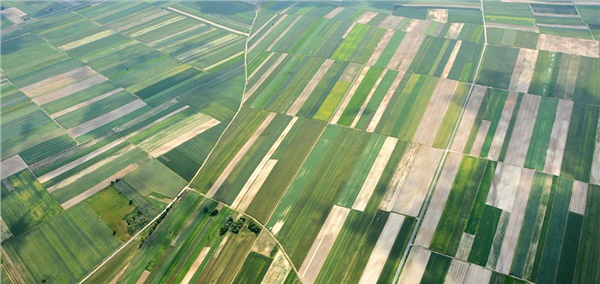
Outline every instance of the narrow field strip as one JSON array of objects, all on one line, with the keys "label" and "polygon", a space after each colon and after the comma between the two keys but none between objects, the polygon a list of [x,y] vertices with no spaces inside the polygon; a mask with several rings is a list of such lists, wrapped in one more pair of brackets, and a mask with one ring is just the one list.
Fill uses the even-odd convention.
[{"label": "narrow field strip", "polygon": [[410,284],[415,283],[420,283],[422,278],[425,271],[426,266],[429,260],[431,253],[430,251],[414,246],[412,246],[410,253],[407,259],[406,263],[398,280],[398,283],[406,283]]},{"label": "narrow field strip", "polygon": [[355,128],[363,114],[379,85],[386,74],[388,70],[389,69],[384,69],[384,71],[382,72],[373,86],[370,91],[362,105],[358,111],[351,125],[352,128]]},{"label": "narrow field strip", "polygon": [[491,121],[487,120],[483,120],[480,125],[480,127],[476,135],[476,137],[470,152],[470,155],[476,156],[480,156],[481,155],[481,151],[485,142],[486,137],[489,131],[489,129],[491,125]]},{"label": "narrow field strip", "polygon": [[334,205],[311,247],[299,270],[299,275],[303,282],[310,284],[314,283],[320,271],[324,264],[327,257],[333,246],[335,241],[341,230],[350,211],[350,209]]},{"label": "narrow field strip", "polygon": [[404,182],[413,163],[418,151],[419,151],[420,145],[416,143],[410,143],[402,158],[399,163],[389,184],[385,194],[380,204],[379,209],[386,211],[391,211],[400,192],[399,188]]},{"label": "narrow field strip", "polygon": [[461,239],[460,243],[455,256],[458,259],[464,260],[468,260],[469,255],[471,251],[474,241],[475,236],[471,234],[465,233],[463,233]]},{"label": "narrow field strip", "polygon": [[297,22],[301,19],[302,15],[298,15],[294,20],[292,23],[290,23],[288,27],[276,38],[266,50],[269,51],[271,51],[274,46],[292,29]]},{"label": "narrow field strip", "polygon": [[519,52],[509,85],[508,90],[514,92],[520,92],[527,93],[532,79],[539,51],[529,49],[521,48]]},{"label": "narrow field strip", "polygon": [[330,121],[331,124],[337,124],[343,113],[350,102],[354,94],[363,80],[370,68],[369,66],[364,66],[356,78],[353,82],[348,92],[344,96],[341,102]]},{"label": "narrow field strip", "polygon": [[251,41],[257,35],[265,28],[270,24],[272,23],[270,22],[278,16],[278,14],[274,14],[271,18],[264,23],[261,27],[255,30],[252,30],[251,35],[250,35],[248,40]]},{"label": "narrow field strip", "polygon": [[248,36],[248,34],[244,32],[233,29],[213,22],[203,18],[188,13],[177,9],[172,7],[168,7],[168,9],[176,12],[181,14],[201,21],[210,25],[224,29],[233,33],[241,35]]},{"label": "narrow field strip", "polygon": [[524,94],[517,118],[511,137],[506,155],[504,160],[505,162],[516,166],[523,167],[524,165],[527,154],[532,137],[536,119],[541,100],[541,96]]},{"label": "narrow field strip", "polygon": [[443,212],[462,159],[462,154],[458,153],[449,153],[431,199],[429,207],[424,217],[420,228],[414,242],[415,245],[422,246],[428,249]]},{"label": "narrow field strip", "polygon": [[491,160],[498,160],[500,155],[501,150],[503,145],[510,121],[512,117],[514,109],[515,108],[518,95],[516,92],[510,92],[507,98],[502,112],[501,117],[495,132],[488,154],[487,158]]},{"label": "narrow field strip", "polygon": [[28,167],[24,160],[17,154],[4,160],[0,163],[0,178],[3,179],[27,168]]},{"label": "narrow field strip", "polygon": [[404,17],[397,16],[393,15],[389,15],[378,25],[381,27],[391,29],[395,29],[400,23],[404,18]]},{"label": "narrow field strip", "polygon": [[382,101],[379,105],[375,113],[366,130],[368,132],[374,132],[382,118],[388,105],[397,89],[404,76],[405,72],[399,72],[386,93]]},{"label": "narrow field strip", "polygon": [[375,279],[379,279],[382,271],[389,256],[395,241],[400,231],[405,219],[405,216],[397,214],[391,213],[388,218],[382,230],[372,251],[359,281],[359,283],[372,283]]},{"label": "narrow field strip", "polygon": [[231,206],[233,208],[239,211],[245,212],[264,183],[266,179],[276,164],[278,160],[271,160],[272,156],[289,133],[297,121],[298,117],[294,117],[289,123],[265,155],[257,167],[236,197]]},{"label": "narrow field strip", "polygon": [[149,152],[149,155],[156,158],[168,152],[191,139],[213,127],[221,123],[221,122],[213,118],[201,124],[179,136],[175,137],[168,137],[168,142],[164,144]]},{"label": "narrow field strip", "polygon": [[[559,175],[561,170],[564,153],[566,147],[567,137],[566,133],[568,133],[574,104],[572,101],[559,99],[555,120],[552,129],[550,140],[548,146],[544,168],[544,172],[554,175]],[[596,149],[598,149],[598,141],[597,143]],[[595,160],[595,164],[597,164],[598,160]]]},{"label": "narrow field strip", "polygon": [[[145,28],[129,35],[132,37],[137,37],[158,29],[167,25],[178,22],[186,18],[183,16],[177,16],[175,17],[161,22],[155,25]],[[164,10],[163,10],[164,14],[170,13]]]},{"label": "narrow field strip", "polygon": [[395,31],[391,29],[387,29],[385,33],[379,42],[368,61],[367,61],[366,65],[371,66],[375,65],[381,55],[387,46],[392,36],[394,35]]},{"label": "narrow field strip", "polygon": [[294,102],[287,111],[287,115],[295,116],[305,103],[308,99],[324,76],[335,61],[331,59],[326,59],[312,78]]},{"label": "narrow field strip", "polygon": [[133,132],[128,135],[127,136],[128,139],[144,131],[161,122],[185,110],[189,108],[189,107],[190,106],[186,105],[182,107],[175,110],[170,113],[163,116],[155,120],[141,128]]},{"label": "narrow field strip", "polygon": [[[274,29],[289,15],[285,14],[284,14],[276,21],[275,21],[263,35],[255,41],[253,45],[249,47],[247,52],[250,53],[259,44],[264,40],[264,38],[268,36],[272,31]],[[258,34],[259,31],[258,30],[255,34],[255,35]]]},{"label": "narrow field strip", "polygon": [[341,11],[345,9],[345,7],[341,7],[339,6],[335,8],[330,12],[326,15],[325,14],[324,18],[329,19],[331,19],[338,15]]},{"label": "narrow field strip", "polygon": [[412,140],[415,142],[431,146],[435,139],[438,131],[442,124],[444,116],[449,107],[459,82],[446,79],[440,79],[432,95],[414,136]]},{"label": "narrow field strip", "polygon": [[67,130],[69,133],[75,137],[77,137],[87,133],[109,123],[130,113],[142,107],[146,106],[146,103],[138,99],[114,110],[98,117],[83,123],[79,125]]},{"label": "narrow field strip", "polygon": [[98,40],[109,36],[115,33],[115,31],[111,30],[106,30],[101,32],[100,32],[83,38],[66,44],[58,47],[61,49],[64,50],[70,50],[84,45]]},{"label": "narrow field strip", "polygon": [[342,39],[345,39],[353,29],[355,25],[355,23],[354,21],[351,25],[342,36]]},{"label": "narrow field strip", "polygon": [[491,187],[489,191],[486,203],[488,205],[493,206],[507,212],[512,212],[514,202],[521,177],[521,172],[525,170],[521,168],[507,164],[502,163],[498,163]]},{"label": "narrow field strip", "polygon": [[121,137],[110,143],[84,156],[66,164],[42,176],[38,177],[38,179],[42,184],[72,169],[94,158],[122,143],[125,142],[125,139]]},{"label": "narrow field strip", "polygon": [[504,235],[498,260],[496,267],[496,270],[505,274],[508,274],[510,269],[515,252],[524,217],[527,205],[535,171],[527,169],[521,169],[521,175],[514,202],[512,209]]},{"label": "narrow field strip", "polygon": [[269,54],[256,68],[249,76],[248,74],[248,80],[251,80],[254,76],[254,75],[260,71],[263,67],[271,58],[276,53],[269,53]]},{"label": "narrow field strip", "polygon": [[363,184],[359,193],[355,200],[354,204],[352,205],[352,209],[360,211],[364,211],[385,168],[387,164],[398,141],[398,139],[393,137],[387,137],[377,156],[375,161],[371,167],[366,179]]},{"label": "narrow field strip", "polygon": [[[466,107],[464,113],[457,130],[456,135],[450,149],[453,151],[463,152],[465,148],[468,141],[469,136],[472,130],[478,112],[485,96],[487,89],[487,87],[475,85]],[[487,129],[484,133],[484,135],[487,135]],[[489,120],[488,122],[488,128],[489,126]],[[482,128],[480,125],[480,130]]]},{"label": "narrow field strip", "polygon": [[242,51],[231,55],[231,56],[213,64],[204,68],[205,71],[208,71],[233,59],[239,56],[244,54],[244,51]]},{"label": "narrow field strip", "polygon": [[[180,31],[176,33],[170,34],[165,37],[159,39],[148,43],[149,46],[153,46],[156,45],[156,44],[174,37],[179,35],[201,27],[205,26],[205,25],[201,23],[197,25],[195,25],[184,30]],[[207,30],[210,31],[210,30],[211,29]]]},{"label": "narrow field strip", "polygon": [[[170,13],[166,10],[161,10],[160,12],[151,14],[142,18],[133,21],[126,24],[122,26],[117,27],[114,29],[121,32],[138,26],[168,14]],[[182,19],[185,18],[182,16],[178,16]],[[168,20],[164,22],[168,22],[170,20]]]},{"label": "narrow field strip", "polygon": [[259,137],[275,117],[277,113],[270,113],[244,145],[238,152],[223,171],[219,177],[212,186],[205,196],[212,198],[214,195],[220,188],[231,172],[236,166],[249,149]]},{"label": "narrow field strip", "polygon": [[211,247],[203,247],[203,248],[197,257],[192,264],[192,265],[189,270],[188,270],[181,283],[183,284],[187,284],[190,282],[202,263],[210,251]]},{"label": "narrow field strip", "polygon": [[[598,123],[598,128],[596,134],[595,147],[592,165],[591,168],[590,179],[590,183],[593,184],[600,185],[600,119]],[[566,133],[568,132],[564,132],[562,133]]]},{"label": "narrow field strip", "polygon": [[366,24],[370,21],[376,16],[378,15],[378,13],[369,11],[365,11],[362,15],[355,20],[356,23],[365,24]]},{"label": "narrow field strip", "polygon": [[441,75],[441,78],[447,78],[453,66],[461,46],[462,46],[462,41],[458,40],[455,45],[450,55],[443,71]]},{"label": "narrow field strip", "polygon": [[89,66],[86,66],[58,75],[52,77],[33,84],[27,86],[19,89],[29,97],[35,97],[46,92],[54,90],[58,88],[64,87],[93,76],[97,74]]},{"label": "narrow field strip", "polygon": [[125,90],[122,88],[118,88],[114,90],[99,96],[73,106],[62,110],[55,113],[50,114],[50,118],[55,118],[66,114],[79,109],[80,108],[87,106],[93,103],[101,100],[111,96],[119,92]]},{"label": "narrow field strip", "polygon": [[572,192],[569,207],[569,211],[583,215],[585,214],[586,204],[588,192],[588,184],[580,181],[575,180],[573,184]]},{"label": "narrow field strip", "polygon": [[258,192],[277,163],[277,160],[270,159],[258,172],[256,179],[253,179],[252,182],[248,181],[249,185],[248,189],[245,185],[244,187],[232,205],[232,207],[241,212],[245,212],[254,199],[254,198]]},{"label": "narrow field strip", "polygon": [[113,278],[109,284],[117,284],[117,283],[120,278],[124,273],[129,266],[131,264],[129,263],[123,267],[119,273]]},{"label": "narrow field strip", "polygon": [[285,59],[287,55],[286,53],[282,53],[277,59],[265,72],[258,80],[245,94],[243,98],[242,104],[246,102],[258,89],[267,79],[271,74],[279,65]]},{"label": "narrow field strip", "polygon": [[75,93],[81,91],[99,84],[108,80],[107,78],[101,75],[98,75],[71,85],[55,91],[33,98],[32,99],[33,102],[39,105],[41,105],[63,98]]},{"label": "narrow field strip", "polygon": [[188,61],[208,52],[213,51],[213,50],[226,45],[238,39],[238,36],[230,34],[224,36],[193,49],[187,51],[174,57],[175,58],[182,61]]},{"label": "narrow field strip", "polygon": [[436,168],[439,164],[443,154],[443,150],[422,145],[420,148],[404,182],[398,191],[398,197],[393,205],[392,211],[394,212],[411,216],[417,216],[425,199],[426,195],[436,171]]},{"label": "narrow field strip", "polygon": [[110,186],[111,182],[114,182],[117,178],[121,178],[137,169],[137,165],[133,164],[123,169],[104,180],[96,185],[73,198],[61,204],[61,207],[65,210],[81,202],[90,197],[109,186]]}]

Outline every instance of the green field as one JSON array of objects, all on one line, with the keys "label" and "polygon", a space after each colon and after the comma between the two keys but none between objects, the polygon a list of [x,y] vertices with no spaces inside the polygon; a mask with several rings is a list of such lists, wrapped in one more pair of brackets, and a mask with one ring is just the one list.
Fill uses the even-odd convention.
[{"label": "green field", "polygon": [[13,235],[18,236],[38,225],[50,219],[60,213],[62,209],[46,190],[35,178],[29,170],[24,170],[7,178],[1,185],[2,211],[2,219],[6,224]]},{"label": "green field", "polygon": [[482,85],[504,89],[508,88],[519,50],[514,48],[510,48],[494,46],[489,46],[486,50],[481,66],[479,77],[476,82]]},{"label": "green field", "polygon": [[129,200],[114,187],[109,187],[86,200],[89,205],[112,230],[114,231],[116,236],[123,242],[129,239],[130,237],[127,224],[124,219],[126,215],[136,209],[135,206],[129,204]]},{"label": "green field", "polygon": [[[47,222],[8,243],[3,245],[11,259],[17,266],[22,277],[31,283],[46,280],[46,282],[73,282],[85,275],[104,258],[121,244],[117,237],[112,235],[112,231],[96,214],[85,202],[68,210]],[[39,261],[32,262],[31,258]]]},{"label": "green field", "polygon": [[[18,0],[2,2],[2,64],[0,80],[0,138],[2,159],[22,157],[26,168],[2,179],[2,283],[78,283],[125,242],[131,241],[84,283],[260,283],[267,273],[285,283],[306,283],[312,277],[300,272],[303,265],[317,268],[314,283],[356,283],[361,279],[370,258],[382,255],[375,247],[389,218],[397,218],[398,201],[434,195],[445,203],[417,204],[428,219],[435,209],[436,228],[425,228],[418,217],[405,216],[398,233],[387,240],[388,258],[376,260],[382,274],[367,282],[390,283],[408,271],[402,259],[416,247],[410,239],[429,229],[431,241],[417,248],[431,255],[414,282],[441,283],[469,275],[472,263],[491,275],[490,283],[598,283],[599,195],[594,172],[600,114],[600,59],[577,54],[598,49],[595,43],[537,47],[540,33],[593,41],[600,36],[599,6],[550,0],[532,3],[485,0],[405,0],[382,2],[192,2],[86,2],[82,1],[30,2]],[[451,185],[444,165],[435,164],[425,170],[413,138],[422,121],[436,126],[431,146],[441,151],[451,145],[454,134],[467,140]],[[559,100],[574,104],[564,150],[558,177],[544,172],[549,152]],[[524,164],[516,181],[504,176],[515,165],[502,165],[520,123],[533,129]],[[516,93],[508,91],[520,51],[536,51],[535,66],[526,66],[520,79],[531,77],[528,91]],[[425,111],[440,107],[431,101],[441,78],[459,83],[447,107],[425,118]],[[322,244],[313,243],[331,213],[341,207],[348,211],[337,237],[326,236]],[[538,114],[532,121],[516,121],[526,110],[520,106],[523,97],[541,96]],[[136,100],[142,107],[100,122],[81,132],[82,127]],[[486,87],[479,109],[464,109],[472,89]],[[377,159],[386,140],[396,142],[385,165]],[[417,185],[420,174],[433,176],[432,185]],[[399,60],[404,70],[388,70],[390,62]],[[311,248],[329,251],[307,260]],[[367,193],[366,206],[351,207]],[[418,48],[408,38],[424,37]],[[409,64],[393,56],[415,57]],[[215,119],[214,127],[199,129]],[[502,116],[505,107],[513,112]]]}]

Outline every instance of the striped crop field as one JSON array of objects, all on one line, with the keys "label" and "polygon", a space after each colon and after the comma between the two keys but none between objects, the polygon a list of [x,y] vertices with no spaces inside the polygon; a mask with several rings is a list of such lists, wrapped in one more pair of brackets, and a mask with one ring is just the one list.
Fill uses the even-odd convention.
[{"label": "striped crop field", "polygon": [[1,45],[0,98],[1,283],[571,283],[599,283],[600,225],[598,221],[600,176],[600,6],[591,2],[442,0],[356,2],[156,1],[112,1],[64,0],[49,2],[8,0],[0,8]]}]

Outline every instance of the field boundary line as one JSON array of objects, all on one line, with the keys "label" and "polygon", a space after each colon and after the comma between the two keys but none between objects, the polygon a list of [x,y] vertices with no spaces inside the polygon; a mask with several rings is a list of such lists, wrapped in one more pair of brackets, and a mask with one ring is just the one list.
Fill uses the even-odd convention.
[{"label": "field boundary line", "polygon": [[449,139],[442,155],[442,158],[436,170],[436,172],[428,190],[427,194],[418,215],[407,245],[405,249],[400,262],[396,270],[392,283],[398,283],[399,277],[412,247],[415,247],[414,242],[430,201],[435,188],[439,179],[447,157],[459,126],[475,86],[488,43],[487,38],[487,28],[485,20],[485,16],[483,0],[479,0],[483,22],[484,38],[484,43],[475,73],[468,93],[464,101],[460,112]]}]

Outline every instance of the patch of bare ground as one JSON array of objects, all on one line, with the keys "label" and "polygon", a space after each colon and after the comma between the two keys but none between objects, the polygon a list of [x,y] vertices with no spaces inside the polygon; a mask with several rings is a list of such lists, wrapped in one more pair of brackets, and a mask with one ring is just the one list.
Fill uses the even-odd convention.
[{"label": "patch of bare ground", "polygon": [[[462,152],[466,146],[469,136],[471,132],[478,112],[484,97],[487,90],[487,87],[476,85],[473,90],[466,107],[463,116],[461,120],[455,137],[451,146],[451,150],[454,151]],[[487,134],[487,130],[485,133]]]},{"label": "patch of bare ground", "polygon": [[280,283],[284,283],[287,276],[292,268],[280,249],[275,256],[261,283],[263,284]]},{"label": "patch of bare ground", "polygon": [[487,197],[486,204],[504,210],[502,211],[512,212],[514,202],[521,177],[522,168],[499,162],[497,166],[493,181]]},{"label": "patch of bare ground", "polygon": [[482,121],[479,128],[473,145],[471,149],[470,155],[476,156],[480,156],[482,148],[489,130],[491,123],[491,121],[486,120],[482,120]]},{"label": "patch of bare ground", "polygon": [[376,16],[379,15],[375,12],[369,11],[367,11],[365,12],[355,20],[356,23],[365,24],[366,24],[370,21]]},{"label": "patch of bare ground", "polygon": [[404,182],[413,163],[418,151],[419,151],[420,145],[416,143],[410,143],[405,152],[397,167],[379,207],[380,210],[391,211],[393,206],[395,202],[398,197],[400,187]]},{"label": "patch of bare ground", "polygon": [[337,15],[343,10],[346,8],[338,6],[326,15],[323,17],[327,19],[331,19],[333,18]]},{"label": "patch of bare ground", "polygon": [[[600,185],[600,120],[599,120],[597,133],[596,136],[595,145],[594,156],[591,169],[590,179],[590,183],[598,185],[599,183]],[[567,132],[562,132],[565,133]]]},{"label": "patch of bare ground", "polygon": [[541,100],[541,96],[524,94],[515,125],[514,126],[513,130],[504,162],[517,166],[522,167],[524,166],[525,161],[531,140],[539,107]]},{"label": "patch of bare ground", "polygon": [[398,280],[398,283],[405,283],[409,284],[416,283],[420,283],[422,278],[431,253],[430,251],[423,249],[419,247],[413,246],[407,259],[406,263]]},{"label": "patch of bare ground", "polygon": [[370,91],[367,97],[363,103],[361,107],[357,113],[351,125],[352,128],[356,127],[357,124],[363,114],[369,103],[373,95],[377,89],[380,83],[386,74],[388,69],[384,69],[384,70],[380,75]]},{"label": "patch of bare ground", "polygon": [[398,191],[398,197],[393,205],[392,211],[395,212],[411,216],[417,216],[424,200],[433,178],[444,151],[440,149],[433,148],[428,146],[422,145],[419,150],[405,180]]},{"label": "patch of bare ground", "polygon": [[516,30],[521,30],[534,32],[539,33],[539,29],[535,26],[525,26],[512,24],[498,23],[490,22],[486,22],[486,27],[489,28],[511,29]]},{"label": "patch of bare ground", "polygon": [[350,211],[350,209],[334,205],[307,255],[302,264],[299,271],[299,275],[303,282],[311,284],[314,283],[337,237],[341,230]]},{"label": "patch of bare ground", "polygon": [[23,159],[17,154],[4,160],[0,163],[0,177],[1,179],[5,179],[5,178],[23,170],[27,168],[27,165]]},{"label": "patch of bare ground", "polygon": [[394,244],[395,241],[405,219],[405,216],[397,214],[391,213],[388,218],[380,234],[367,263],[359,281],[359,283],[371,283],[379,278],[382,271]]},{"label": "patch of bare ground", "polygon": [[439,79],[438,83],[429,102],[417,129],[412,141],[431,146],[434,141],[438,131],[441,126],[444,116],[452,100],[454,94],[458,85],[458,81],[456,81],[445,79]]},{"label": "patch of bare ground", "polygon": [[583,56],[598,58],[600,57],[600,41],[573,38],[558,36],[546,34],[540,34],[538,40],[537,49],[541,50],[545,50],[555,52],[559,52]]},{"label": "patch of bare ground", "polygon": [[52,77],[33,84],[29,85],[20,89],[29,97],[36,97],[45,93],[59,89],[88,78],[89,78],[97,74],[90,67],[86,66],[58,75]]},{"label": "patch of bare ground", "polygon": [[130,263],[129,263],[125,265],[125,267],[119,271],[119,273],[113,278],[109,284],[117,284],[117,283],[120,278],[124,273],[129,266]]},{"label": "patch of bare ground", "polygon": [[428,9],[427,20],[430,20],[438,22],[445,23],[448,21],[448,10],[446,9]]},{"label": "patch of bare ground", "polygon": [[524,218],[530,191],[535,171],[527,169],[521,169],[521,175],[515,198],[514,204],[512,208],[504,236],[496,268],[499,271],[503,273],[508,274],[511,266]]},{"label": "patch of bare ground", "polygon": [[11,22],[14,24],[19,24],[23,22],[25,22],[24,21],[23,17],[27,14],[15,7],[11,7],[9,8],[3,9],[0,13],[1,15],[5,17]]},{"label": "patch of bare ground", "polygon": [[387,29],[385,33],[379,42],[368,61],[367,61],[366,65],[371,66],[373,66],[378,60],[384,50],[388,44],[395,31],[391,29]]},{"label": "patch of bare ground", "polygon": [[212,247],[204,247],[199,254],[192,264],[192,265],[182,280],[181,284],[188,284],[191,280],[208,254],[211,248]]},{"label": "patch of bare ground", "polygon": [[400,23],[404,18],[404,17],[392,15],[388,15],[379,25],[381,27],[391,29],[396,29]]},{"label": "patch of bare ground", "polygon": [[471,251],[475,236],[467,233],[463,233],[457,252],[455,257],[458,259],[465,260],[466,262]]},{"label": "patch of bare ground", "polygon": [[467,283],[469,282],[465,282],[469,268],[469,264],[465,262],[459,261],[455,259],[453,259],[450,266],[444,283],[447,284],[458,284]]},{"label": "patch of bare ground", "polygon": [[[558,175],[560,174],[567,138],[566,132],[568,133],[573,107],[573,102],[571,101],[559,99],[557,110],[549,142],[544,168],[544,172],[554,175]],[[595,156],[598,151],[600,139],[596,138],[596,149]],[[594,159],[594,164],[598,165],[598,160]]]},{"label": "patch of bare ground", "polygon": [[462,159],[462,154],[453,152],[449,152],[441,174],[437,182],[436,187],[433,193],[427,210],[414,242],[414,244],[427,248],[429,247],[435,231],[439,222],[457,173]]},{"label": "patch of bare ground", "polygon": [[588,190],[588,184],[580,181],[575,180],[573,185],[571,198],[569,208],[570,211],[576,213],[583,215],[585,213],[587,196]]},{"label": "patch of bare ground", "polygon": [[461,32],[463,27],[464,27],[464,23],[451,23],[449,30],[446,36],[448,38],[453,39],[457,39]]},{"label": "patch of bare ground", "polygon": [[489,283],[491,279],[492,273],[492,271],[486,269],[480,266],[474,264],[470,264],[469,267],[466,278],[464,283]]},{"label": "patch of bare ground", "polygon": [[396,70],[397,71],[406,72],[411,63],[419,49],[422,43],[425,38],[425,35],[418,33],[407,33],[398,47],[387,66],[388,69]]},{"label": "patch of bare ground", "polygon": [[533,74],[539,51],[538,50],[534,50],[522,48],[519,52],[508,89],[509,91],[526,93],[528,91],[529,87]]},{"label": "patch of bare ground", "polygon": [[50,114],[50,117],[55,118],[66,114],[76,110],[80,108],[84,107],[101,100],[111,96],[119,92],[124,90],[123,88],[119,88],[99,96],[73,106],[62,110],[52,114]]},{"label": "patch of bare ground", "polygon": [[498,160],[499,158],[501,149],[505,139],[506,133],[508,129],[509,124],[512,117],[518,95],[518,93],[514,92],[510,92],[507,98],[502,112],[501,117],[495,132],[488,154],[488,159],[493,160]]}]

